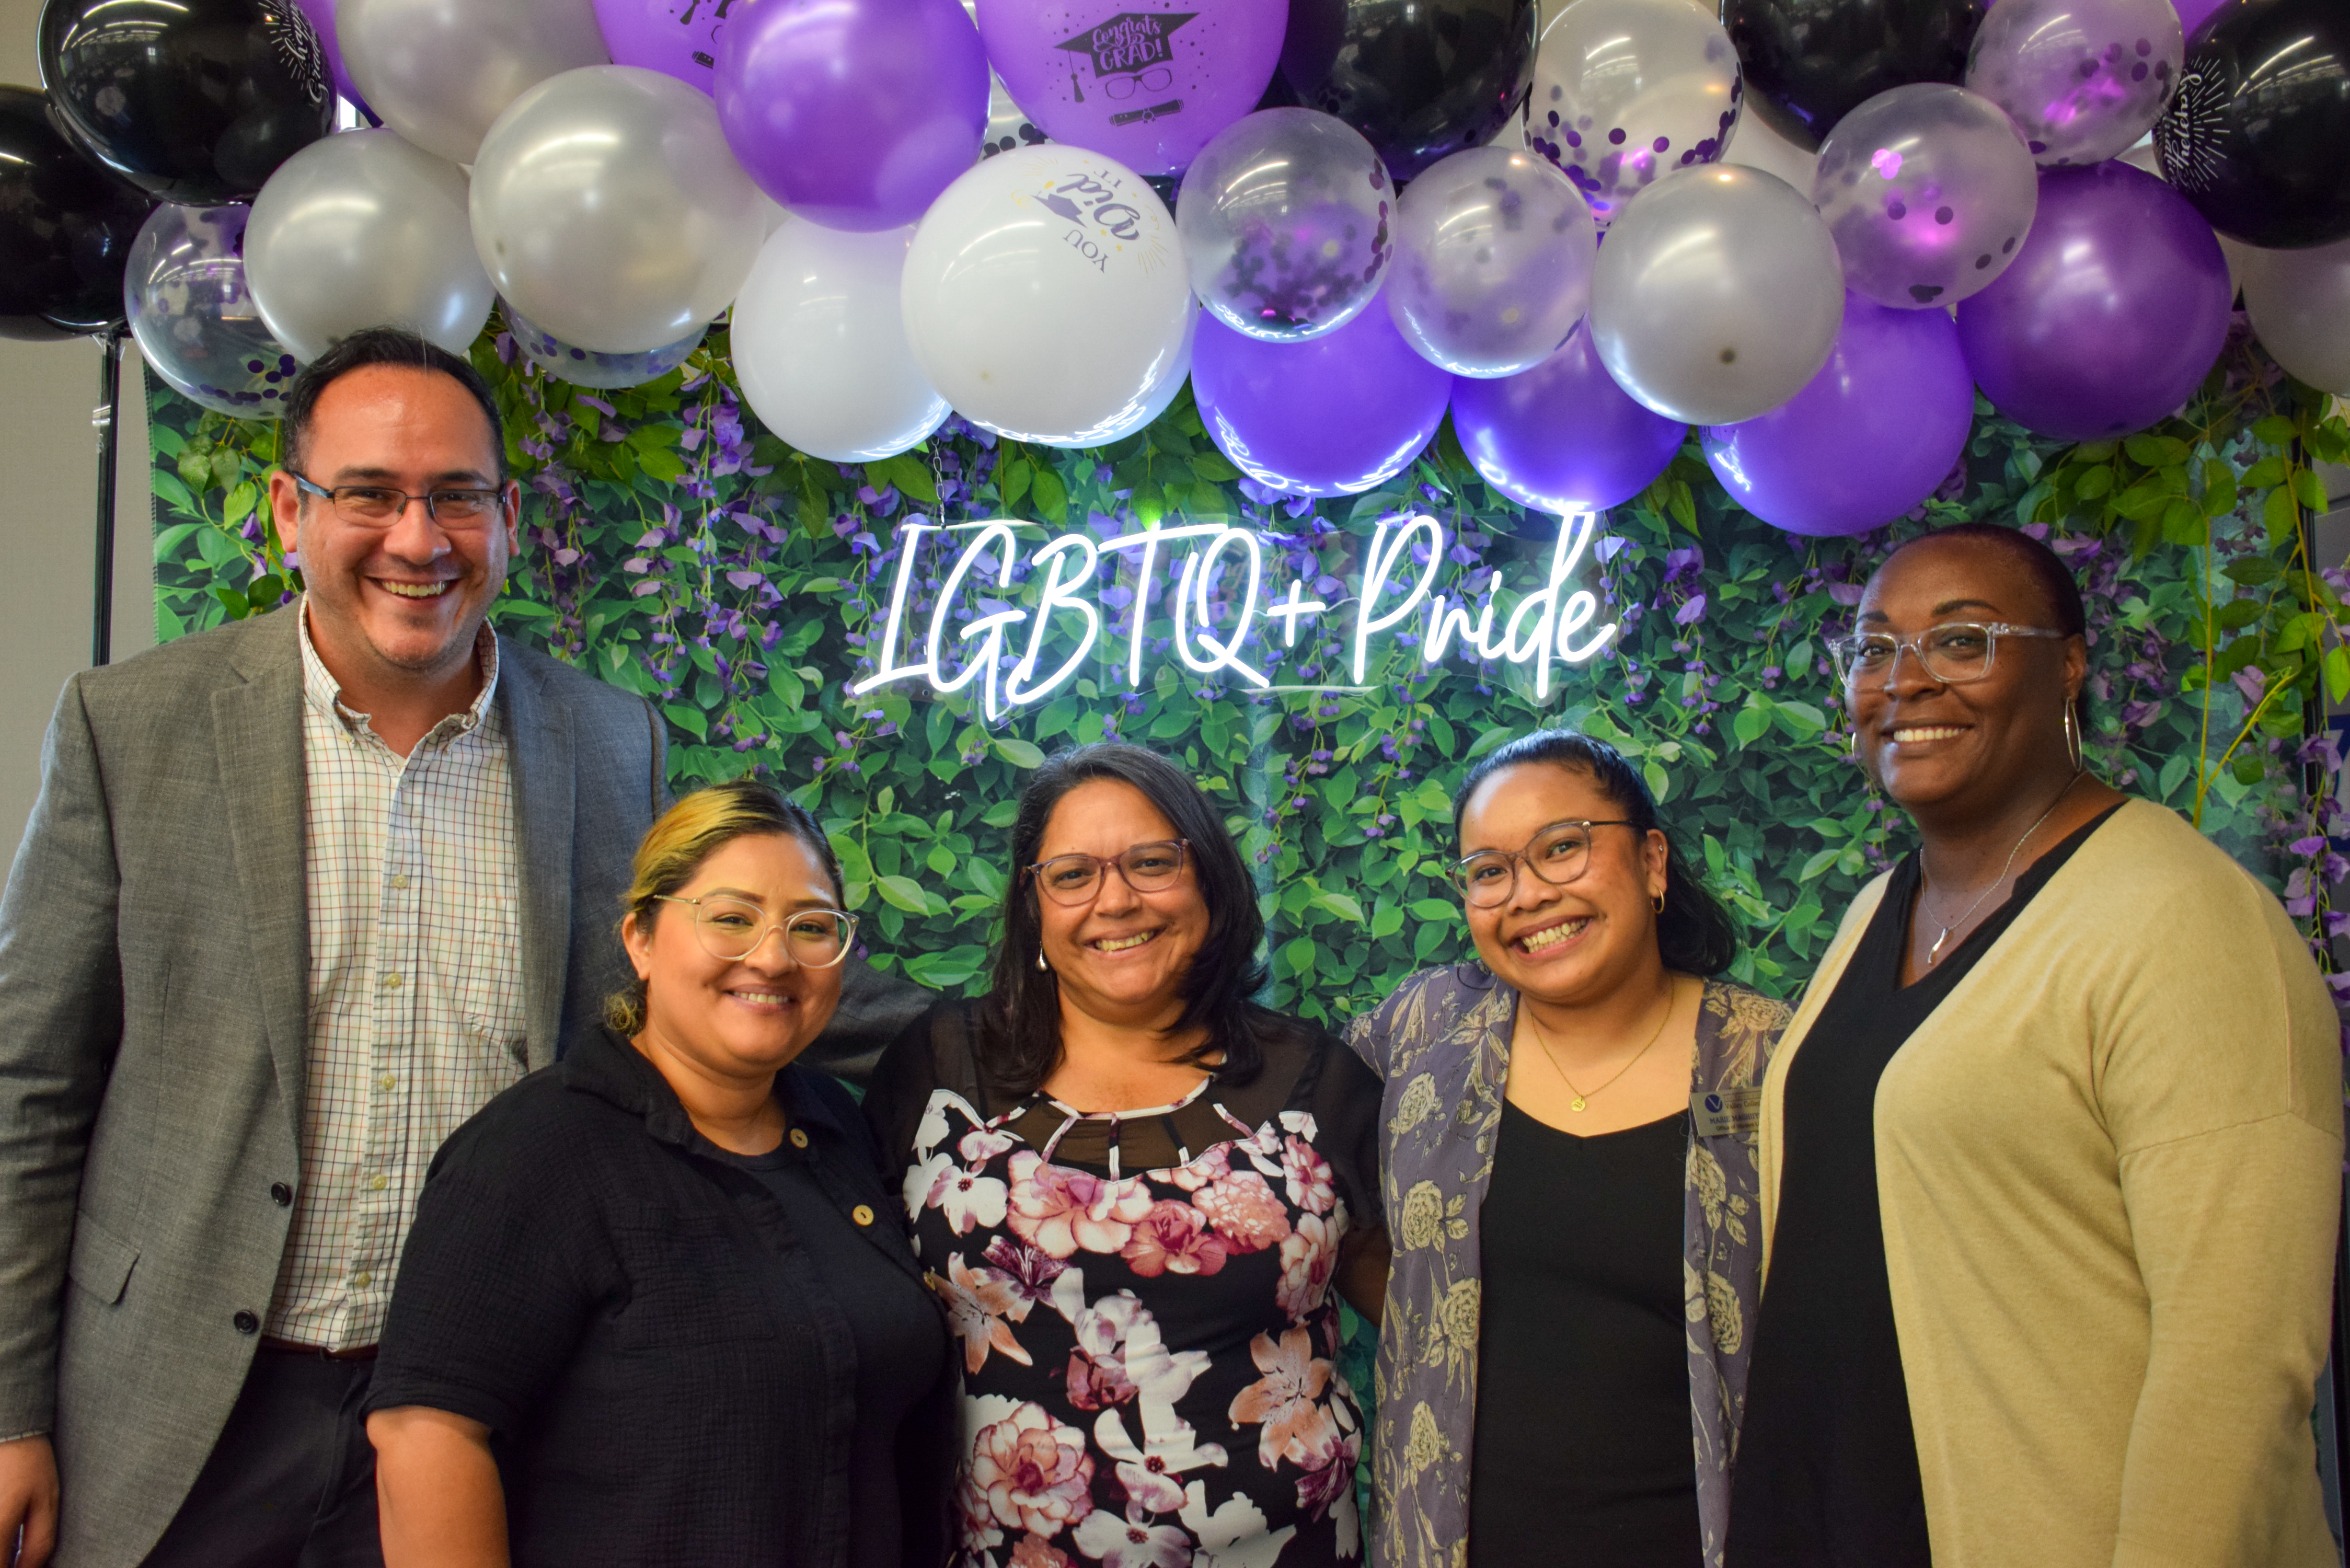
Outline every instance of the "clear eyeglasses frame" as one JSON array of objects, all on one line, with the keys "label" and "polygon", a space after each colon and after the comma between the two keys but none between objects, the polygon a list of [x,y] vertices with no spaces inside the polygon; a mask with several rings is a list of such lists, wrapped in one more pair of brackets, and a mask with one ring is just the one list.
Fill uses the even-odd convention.
[{"label": "clear eyeglasses frame", "polygon": [[1114,868],[1136,893],[1152,893],[1172,887],[1180,877],[1188,859],[1188,840],[1179,839],[1137,844],[1117,857],[1100,857],[1078,853],[1055,857],[1025,867],[1025,874],[1034,877],[1040,890],[1055,903],[1070,908],[1088,904],[1097,896],[1106,872]]},{"label": "clear eyeglasses frame", "polygon": [[658,895],[655,899],[692,908],[699,943],[709,955],[725,961],[740,961],[758,951],[771,933],[782,933],[784,952],[798,968],[827,969],[839,964],[852,948],[858,918],[833,909],[795,909],[773,921],[758,904],[725,895],[693,898]]},{"label": "clear eyeglasses frame", "polygon": [[1554,886],[1565,886],[1580,878],[1588,869],[1591,829],[1603,826],[1638,826],[1628,819],[1570,819],[1550,825],[1538,831],[1522,851],[1486,850],[1466,857],[1448,868],[1447,875],[1468,906],[1491,909],[1506,901],[1516,887],[1518,868],[1522,866],[1539,880]]},{"label": "clear eyeglasses frame", "polygon": [[429,517],[445,530],[463,531],[481,528],[504,513],[502,490],[454,486],[415,496],[390,486],[356,484],[325,487],[289,469],[287,472],[302,493],[326,500],[343,522],[358,526],[384,529],[393,524],[414,501],[423,501]]},{"label": "clear eyeglasses frame", "polygon": [[1986,679],[1993,667],[1998,641],[2002,637],[2063,640],[2072,634],[2048,628],[1998,622],[1951,622],[1931,627],[1908,639],[1883,632],[1870,632],[1827,639],[1826,645],[1841,680],[1849,687],[1870,676],[1881,674],[1890,680],[1903,649],[1913,653],[1927,674],[1941,685],[1964,684]]}]

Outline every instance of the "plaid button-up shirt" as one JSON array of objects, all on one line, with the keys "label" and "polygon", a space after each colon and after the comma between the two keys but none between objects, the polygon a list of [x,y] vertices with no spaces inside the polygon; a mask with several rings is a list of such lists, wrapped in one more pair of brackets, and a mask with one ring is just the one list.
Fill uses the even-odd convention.
[{"label": "plaid button-up shirt", "polygon": [[300,1134],[302,1183],[266,1325],[270,1336],[337,1350],[374,1345],[382,1326],[401,1249],[428,1165],[448,1135],[525,1072],[519,868],[509,744],[494,701],[498,672],[497,638],[486,626],[480,634],[483,691],[467,711],[443,719],[402,759],[348,706],[308,638],[307,603],[298,610],[304,670],[305,850],[309,955],[307,1088]]}]

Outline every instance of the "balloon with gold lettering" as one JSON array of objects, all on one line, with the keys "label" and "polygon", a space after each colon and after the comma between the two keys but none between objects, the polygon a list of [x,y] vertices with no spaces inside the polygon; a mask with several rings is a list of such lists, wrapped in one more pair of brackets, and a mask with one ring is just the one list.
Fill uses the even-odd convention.
[{"label": "balloon with gold lettering", "polygon": [[1280,53],[1285,17],[1274,0],[981,0],[977,20],[991,61],[1012,96],[1052,139],[1107,154],[1145,175],[1180,173],[1215,133],[1255,108],[1273,75]]},{"label": "balloon with gold lettering", "polygon": [[1128,425],[1159,390],[1181,352],[1193,310],[1172,216],[1141,176],[1098,154],[1052,142],[998,154],[966,170],[923,215],[905,264],[900,296],[906,337],[923,378],[968,421],[1002,434],[1051,445],[1087,446]]}]

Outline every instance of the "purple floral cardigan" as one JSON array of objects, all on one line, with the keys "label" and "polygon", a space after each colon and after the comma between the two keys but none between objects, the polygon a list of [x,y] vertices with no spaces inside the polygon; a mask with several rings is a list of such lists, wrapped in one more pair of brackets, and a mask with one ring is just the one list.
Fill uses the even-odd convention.
[{"label": "purple floral cardigan", "polygon": [[[1458,1568],[1465,1560],[1481,1299],[1478,1219],[1491,1177],[1518,995],[1478,962],[1418,972],[1349,1029],[1348,1043],[1384,1080],[1381,1177],[1394,1252],[1378,1355],[1372,1568]],[[1691,1138],[1688,1156],[1684,1255],[1692,1420],[1706,1563],[1720,1568],[1727,1523],[1731,1459],[1743,1407],[1751,1323],[1759,1288],[1761,1243],[1755,1133]],[[1756,1087],[1790,1012],[1784,1006],[1733,982],[1706,981],[1698,1027],[1693,1094]]]}]

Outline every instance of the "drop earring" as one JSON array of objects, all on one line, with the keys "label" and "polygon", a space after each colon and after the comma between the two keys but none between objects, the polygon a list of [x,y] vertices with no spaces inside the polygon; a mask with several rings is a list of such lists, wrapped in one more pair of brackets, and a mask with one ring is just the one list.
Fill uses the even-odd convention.
[{"label": "drop earring", "polygon": [[1049,967],[1046,962],[1040,945],[1036,957],[1035,967],[1041,972],[1050,972]]}]

